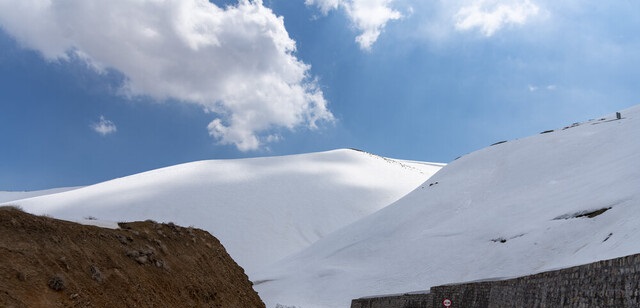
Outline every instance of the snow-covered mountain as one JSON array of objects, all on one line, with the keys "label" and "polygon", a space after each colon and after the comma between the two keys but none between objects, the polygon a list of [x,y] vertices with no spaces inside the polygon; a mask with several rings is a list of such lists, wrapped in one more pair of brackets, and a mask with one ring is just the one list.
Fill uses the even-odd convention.
[{"label": "snow-covered mountain", "polygon": [[[510,277],[581,264],[640,252],[640,115],[640,106],[621,111],[622,119],[610,115],[530,137],[494,145],[462,157],[440,170],[442,165],[389,159],[358,151],[344,150],[280,157],[194,162],[151,171],[64,192],[49,191],[38,197],[11,201],[29,212],[73,220],[95,217],[101,220],[122,221],[151,219],[204,228],[219,238],[236,261],[247,270],[262,298],[270,308],[278,304],[308,308],[319,307],[348,307],[350,299],[362,296],[424,290],[435,285],[496,277]],[[0,193],[0,198],[14,193]]]},{"label": "snow-covered mountain", "polygon": [[269,308],[279,304],[300,307],[348,307],[351,299],[369,295],[397,293],[419,290],[428,290],[429,286],[497,277],[510,277],[581,264],[640,252],[640,106],[621,111],[622,119],[611,115],[527,138],[494,145],[462,157],[448,165],[417,189],[395,203],[325,237],[304,250],[283,260],[254,276],[255,287]]},{"label": "snow-covered mountain", "polygon": [[232,257],[246,270],[249,275],[269,264],[300,250],[328,234],[384,207],[404,196],[440,169],[442,165],[389,159],[355,150],[337,150],[327,152],[277,157],[246,159],[202,161],[178,165],[121,178],[65,192],[10,202],[31,213],[46,214],[59,218],[76,221],[91,218],[85,222],[95,223],[95,219],[118,222],[149,219],[205,229],[220,239]]}]

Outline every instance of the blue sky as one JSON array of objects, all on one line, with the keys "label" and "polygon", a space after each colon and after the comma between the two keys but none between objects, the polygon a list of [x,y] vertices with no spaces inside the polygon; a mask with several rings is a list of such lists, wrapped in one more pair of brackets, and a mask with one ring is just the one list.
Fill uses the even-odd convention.
[{"label": "blue sky", "polygon": [[634,14],[640,7],[635,1],[467,0],[437,1],[388,0],[154,1],[89,1],[81,0],[20,2],[0,0],[0,190],[27,190],[89,184],[188,161],[293,154],[354,147],[384,156],[416,160],[446,162],[500,140],[520,138],[629,107],[638,103],[640,72],[640,23]]}]

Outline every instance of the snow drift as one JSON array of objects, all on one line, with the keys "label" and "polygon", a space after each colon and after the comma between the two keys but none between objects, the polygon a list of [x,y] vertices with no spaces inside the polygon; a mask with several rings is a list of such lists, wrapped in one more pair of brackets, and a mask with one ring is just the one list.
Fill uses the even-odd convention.
[{"label": "snow drift", "polygon": [[50,215],[57,218],[75,221],[86,219],[116,221],[153,220],[203,228],[219,238],[229,253],[251,276],[253,272],[284,257],[300,250],[330,233],[386,206],[408,193],[440,169],[442,165],[394,160],[354,150],[336,150],[327,152],[277,157],[247,159],[202,161],[173,166],[113,180],[61,193],[10,202],[31,213]]},{"label": "snow drift", "polygon": [[256,288],[269,308],[279,304],[306,308],[319,307],[348,307],[351,299],[369,295],[397,293],[420,290],[436,285],[497,277],[512,277],[592,262],[640,252],[640,175],[640,106],[622,111],[622,119],[611,115],[531,137],[494,145],[462,157],[448,165],[417,189],[395,203],[318,241],[306,249],[255,275]]}]

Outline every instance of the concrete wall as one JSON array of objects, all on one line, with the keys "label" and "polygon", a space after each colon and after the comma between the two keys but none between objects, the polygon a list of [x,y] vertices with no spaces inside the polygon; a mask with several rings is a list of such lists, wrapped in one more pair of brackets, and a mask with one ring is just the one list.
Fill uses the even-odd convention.
[{"label": "concrete wall", "polygon": [[[442,303],[445,298],[452,301],[451,308],[487,307],[582,307],[586,308],[597,307],[640,307],[640,254],[628,256],[574,267],[506,280],[467,283],[432,287],[429,295],[419,294],[413,300],[431,301],[432,308],[445,307]],[[378,308],[424,307],[422,306],[404,306],[400,300],[388,301],[388,305],[380,305],[388,297],[368,298],[369,307],[355,299],[352,303],[352,308]]]}]

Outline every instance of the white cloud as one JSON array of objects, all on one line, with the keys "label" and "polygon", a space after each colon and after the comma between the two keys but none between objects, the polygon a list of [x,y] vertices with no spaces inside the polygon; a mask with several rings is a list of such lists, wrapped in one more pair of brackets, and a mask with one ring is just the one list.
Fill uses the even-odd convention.
[{"label": "white cloud", "polygon": [[553,91],[557,89],[557,85],[552,84],[545,86],[542,88],[538,87],[540,86],[533,85],[529,84],[531,85],[528,85],[528,90],[531,92],[535,92],[541,89],[549,91]]},{"label": "white cloud", "polygon": [[55,1],[39,0],[0,0],[0,26],[24,46],[40,51],[48,60],[68,60],[71,56],[83,59],[99,72],[108,67],[122,72],[127,78],[123,90],[128,95],[146,95],[158,100],[170,99],[185,103],[199,104],[217,116],[208,126],[210,135],[223,144],[233,144],[243,151],[257,149],[270,139],[271,131],[278,128],[315,127],[318,121],[333,121],[322,92],[309,74],[310,67],[295,57],[296,44],[288,35],[282,18],[278,17],[260,1],[240,0],[237,5],[222,8],[205,0],[120,0],[98,1],[74,0]]},{"label": "white cloud", "polygon": [[91,127],[93,130],[103,136],[105,136],[116,132],[117,128],[115,124],[111,121],[106,119],[104,116],[100,116],[99,122],[95,123],[92,124]]},{"label": "white cloud", "polygon": [[455,24],[455,29],[463,31],[477,29],[486,36],[491,36],[505,26],[513,24],[516,25],[522,25],[531,17],[537,15],[540,8],[529,0],[476,0],[471,3],[460,8],[454,16]]},{"label": "white cloud", "polygon": [[402,18],[402,14],[398,11],[391,8],[390,5],[394,0],[305,0],[306,5],[315,5],[325,14],[332,10],[343,9],[355,27],[361,32],[355,39],[362,50],[369,50],[376,41],[386,25],[388,21]]}]

